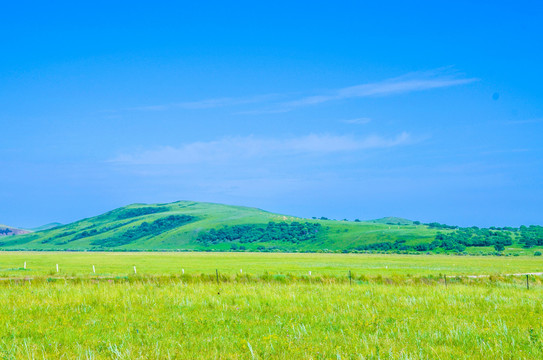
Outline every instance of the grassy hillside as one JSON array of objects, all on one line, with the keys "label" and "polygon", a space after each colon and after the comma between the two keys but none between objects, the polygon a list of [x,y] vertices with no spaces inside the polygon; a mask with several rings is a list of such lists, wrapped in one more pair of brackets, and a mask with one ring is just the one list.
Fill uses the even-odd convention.
[{"label": "grassy hillside", "polygon": [[30,234],[1,238],[0,249],[11,250],[69,250],[118,251],[163,250],[232,251],[350,251],[441,252],[495,252],[493,245],[496,241],[507,245],[506,251],[531,255],[538,246],[539,227],[535,230],[530,248],[526,250],[520,242],[532,228],[522,232],[518,229],[473,230],[472,228],[462,229],[435,223],[426,225],[400,218],[388,218],[366,221],[343,221],[300,218],[267,212],[261,209],[190,201],[181,201],[167,204],[135,204],[113,210],[101,215]]},{"label": "grassy hillside", "polygon": [[[305,251],[353,249],[360,245],[404,239],[410,243],[426,242],[434,238],[437,231],[428,229],[424,226],[393,226],[378,223],[307,219],[271,213],[255,208],[186,201],[167,204],[134,204],[111,211],[101,215],[50,229],[0,241],[0,248],[7,249],[63,250],[229,250],[238,245],[243,250],[298,250]],[[309,238],[293,242],[287,242],[276,239],[257,239],[260,241],[221,241],[203,242],[198,240],[203,234],[207,234],[211,229],[219,231],[225,227],[236,230],[243,226],[257,227],[266,227],[269,222],[291,224],[298,223],[306,227],[318,226]]]}]

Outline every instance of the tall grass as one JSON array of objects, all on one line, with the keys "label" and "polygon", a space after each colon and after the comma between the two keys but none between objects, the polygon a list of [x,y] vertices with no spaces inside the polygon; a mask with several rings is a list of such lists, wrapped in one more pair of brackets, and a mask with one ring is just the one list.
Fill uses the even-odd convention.
[{"label": "tall grass", "polygon": [[520,284],[497,281],[470,284],[428,285],[421,284],[397,285],[370,283],[311,283],[295,282],[286,284],[265,281],[216,283],[203,281],[188,283],[175,278],[141,278],[130,281],[103,281],[3,282],[0,288],[0,357],[7,359],[47,358],[52,359],[201,359],[213,358],[236,359],[302,358],[307,359],[453,359],[543,358],[542,302],[543,292],[541,285],[527,291]]}]

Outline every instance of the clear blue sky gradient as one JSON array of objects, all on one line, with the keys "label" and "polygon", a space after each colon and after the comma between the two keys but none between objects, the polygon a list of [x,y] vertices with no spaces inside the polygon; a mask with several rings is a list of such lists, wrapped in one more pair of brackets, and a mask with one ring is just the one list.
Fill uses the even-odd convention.
[{"label": "clear blue sky gradient", "polygon": [[184,199],[246,205],[291,215],[366,219],[391,216],[461,225],[498,226],[543,223],[543,7],[537,2],[464,1],[446,2],[271,2],[118,2],[23,2],[4,3],[0,15],[0,125],[0,223],[27,228],[54,221],[66,223],[134,202],[168,202]]}]

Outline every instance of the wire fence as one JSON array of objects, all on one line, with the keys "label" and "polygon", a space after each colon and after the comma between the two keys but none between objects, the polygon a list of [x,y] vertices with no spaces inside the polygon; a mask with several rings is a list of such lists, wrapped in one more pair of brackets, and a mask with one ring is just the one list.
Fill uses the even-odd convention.
[{"label": "wire fence", "polygon": [[543,284],[543,272],[503,274],[487,274],[471,275],[457,274],[453,275],[441,274],[421,274],[417,275],[401,274],[368,274],[358,273],[352,270],[336,270],[332,269],[321,272],[315,269],[303,271],[298,269],[291,271],[253,271],[240,269],[239,272],[230,270],[223,271],[217,268],[213,272],[181,269],[174,273],[162,274],[146,272],[135,266],[122,273],[98,272],[96,266],[92,265],[87,274],[70,274],[69,270],[57,264],[46,274],[41,274],[25,276],[24,272],[28,270],[26,262],[22,268],[0,269],[0,273],[11,272],[10,276],[0,277],[0,283],[36,283],[61,281],[80,282],[90,281],[95,282],[103,281],[114,282],[153,282],[162,283],[176,281],[190,284],[202,282],[221,284],[228,283],[254,283],[265,282],[289,284],[294,283],[321,284],[346,284],[353,286],[368,284],[394,285],[399,286],[405,285],[438,286],[446,287],[457,285],[512,286],[533,289]]}]

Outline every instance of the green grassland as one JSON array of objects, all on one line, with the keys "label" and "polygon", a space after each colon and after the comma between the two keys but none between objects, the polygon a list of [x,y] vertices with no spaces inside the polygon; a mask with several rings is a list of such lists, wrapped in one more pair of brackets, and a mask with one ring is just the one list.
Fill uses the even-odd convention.
[{"label": "green grassland", "polygon": [[[0,277],[9,278],[36,276],[75,276],[79,277],[102,276],[125,276],[133,274],[135,265],[138,274],[170,275],[179,274],[184,270],[185,274],[215,274],[215,269],[219,270],[221,275],[237,275],[241,269],[244,275],[282,274],[307,275],[310,270],[313,276],[334,276],[345,277],[350,270],[353,275],[378,276],[463,275],[497,275],[534,272],[543,272],[543,257],[526,256],[508,257],[435,255],[357,254],[328,254],[306,253],[302,254],[264,253],[239,253],[235,252],[221,253],[193,252],[104,252],[0,252]],[[56,264],[59,264],[59,273],[56,272]],[[96,274],[91,270],[94,264]]]},{"label": "green grassland", "polygon": [[[0,252],[0,358],[5,359],[452,359],[538,359],[543,357],[543,276],[530,276],[531,288],[526,290],[524,277],[506,275],[514,272],[542,272],[543,260],[539,257],[496,257],[339,254],[211,253],[135,253]],[[441,274],[457,275],[490,274],[488,278],[449,278],[446,287]],[[219,269],[219,283],[216,282],[215,269]],[[347,277],[349,269],[352,273],[352,283]]]},{"label": "green grassland", "polygon": [[[471,234],[474,230],[469,228],[459,235],[473,237],[468,239],[458,240],[459,230],[446,227],[437,227],[399,218],[386,218],[368,221],[340,221],[324,219],[307,219],[273,213],[254,208],[188,201],[165,204],[134,204],[111,211],[101,215],[25,235],[0,237],[0,250],[21,250],[120,251],[251,251],[284,252],[361,252],[374,251],[432,252],[436,253],[461,252],[472,254],[497,252],[491,244],[479,243],[475,245],[469,243],[480,233]],[[523,235],[516,229],[510,231],[502,229],[492,230],[485,229],[487,240],[494,241],[510,240],[504,248],[506,254],[528,255],[540,250],[543,243],[543,228],[537,226],[533,232],[525,231],[533,242],[528,247],[518,241]],[[460,245],[457,241],[464,241],[468,246]],[[439,235],[441,240],[431,245]]]}]

